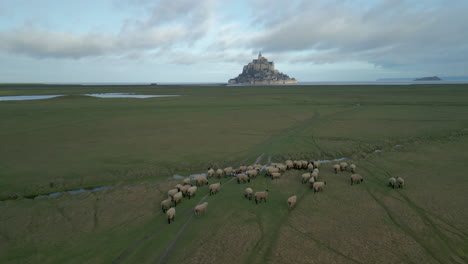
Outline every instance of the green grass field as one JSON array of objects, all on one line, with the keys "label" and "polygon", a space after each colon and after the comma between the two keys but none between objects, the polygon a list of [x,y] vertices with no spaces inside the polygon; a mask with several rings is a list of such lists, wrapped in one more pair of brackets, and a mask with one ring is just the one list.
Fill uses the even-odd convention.
[{"label": "green grass field", "polygon": [[[62,94],[68,96],[36,101],[0,101],[0,211],[0,263],[166,263],[426,263],[466,263],[468,259],[468,178],[466,174],[468,167],[468,85],[228,87],[222,86],[86,86],[0,85],[0,96],[52,94]],[[324,192],[316,194],[299,180],[303,171],[289,171],[277,182],[261,176],[247,184],[238,184],[228,178],[220,179],[224,184],[219,194],[207,197],[208,187],[200,188],[195,199],[185,200],[177,208],[176,220],[170,226],[160,208],[160,202],[178,181],[169,179],[175,174],[187,175],[206,171],[207,167],[237,166],[252,163],[260,156],[262,164],[290,159],[330,159],[347,157],[358,166],[358,170],[365,180],[361,185],[349,185],[350,172],[334,174],[330,163],[322,163],[320,177],[327,182]],[[142,94],[175,94],[181,97],[137,99],[100,99],[81,95],[82,93],[127,92]],[[22,197],[103,185],[112,186],[103,191],[61,195],[53,198],[26,199]],[[269,188],[269,202],[257,205],[241,196],[248,185],[256,191]],[[403,176],[407,185],[401,190],[394,190],[385,186],[390,176]],[[209,204],[207,214],[194,217],[191,209],[204,198]],[[289,211],[285,200],[292,195],[298,195],[297,207]]]}]

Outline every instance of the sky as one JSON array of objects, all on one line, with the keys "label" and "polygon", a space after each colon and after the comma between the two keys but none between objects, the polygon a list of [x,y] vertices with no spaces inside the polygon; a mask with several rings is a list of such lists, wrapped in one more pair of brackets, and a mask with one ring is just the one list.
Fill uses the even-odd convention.
[{"label": "sky", "polygon": [[381,78],[409,78],[429,76],[468,76],[468,0],[462,0],[223,0],[33,0],[0,0],[0,82],[226,82],[240,73],[244,65],[256,58],[259,51],[282,72],[301,81],[371,81]]}]

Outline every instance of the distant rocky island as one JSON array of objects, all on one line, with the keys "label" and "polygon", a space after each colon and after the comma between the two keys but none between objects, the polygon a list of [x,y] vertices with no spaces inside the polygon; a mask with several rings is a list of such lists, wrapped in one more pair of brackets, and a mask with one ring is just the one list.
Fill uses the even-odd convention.
[{"label": "distant rocky island", "polygon": [[438,81],[442,80],[442,79],[436,76],[431,76],[433,77],[429,77],[417,78],[413,80],[415,81]]},{"label": "distant rocky island", "polygon": [[262,85],[269,84],[296,84],[297,82],[296,78],[291,78],[287,75],[282,73],[275,69],[273,62],[269,62],[260,52],[257,59],[255,59],[251,62],[243,67],[243,71],[235,78],[229,80],[228,83],[231,84],[258,84]]}]

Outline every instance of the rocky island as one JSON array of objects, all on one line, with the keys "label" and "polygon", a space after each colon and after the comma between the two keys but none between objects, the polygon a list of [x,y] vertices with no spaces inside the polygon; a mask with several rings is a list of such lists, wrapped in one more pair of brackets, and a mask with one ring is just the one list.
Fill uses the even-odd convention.
[{"label": "rocky island", "polygon": [[298,80],[291,78],[287,75],[282,73],[275,69],[273,62],[269,62],[260,52],[257,59],[255,59],[251,62],[243,67],[243,70],[241,74],[235,78],[229,80],[228,83],[231,84],[258,84],[262,85],[269,84],[296,84]]},{"label": "rocky island", "polygon": [[417,78],[413,80],[416,81],[439,81],[443,79],[440,79],[440,78],[436,76],[431,76],[433,77],[429,77]]}]

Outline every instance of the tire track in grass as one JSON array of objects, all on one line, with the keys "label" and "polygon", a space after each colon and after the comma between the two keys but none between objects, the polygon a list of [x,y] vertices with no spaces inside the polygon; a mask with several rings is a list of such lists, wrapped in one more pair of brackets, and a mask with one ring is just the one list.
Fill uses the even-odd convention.
[{"label": "tire track in grass", "polygon": [[[157,262],[158,263],[166,263],[167,259],[167,258],[173,250],[174,246],[191,222],[192,222],[193,218],[193,208],[190,208],[189,210],[191,214],[189,218],[179,230],[169,244],[162,255],[158,257]],[[209,194],[207,194],[199,201],[198,205],[199,204],[208,198]],[[234,177],[230,179],[230,180],[220,186],[223,186],[233,181],[235,179]],[[154,262],[156,261],[151,261]]]},{"label": "tire track in grass", "polygon": [[291,228],[291,229],[313,241],[321,247],[325,248],[330,251],[354,263],[360,264],[362,263],[349,256],[343,253],[336,249],[329,246],[320,240],[316,238],[309,233],[306,233],[299,230],[291,224],[286,225]]},{"label": "tire track in grass", "polygon": [[[420,217],[425,226],[430,228],[436,236],[442,243],[445,247],[448,252],[453,253],[450,257],[452,261],[459,263],[465,263],[463,255],[459,255],[457,250],[452,244],[450,238],[445,235],[440,229],[443,226],[439,226],[430,219],[426,210],[422,208],[417,205],[402,192],[395,192],[397,196],[403,199],[403,200],[409,207],[412,211]],[[371,162],[368,162],[385,173],[389,177],[394,177],[389,171],[382,166],[377,166]],[[464,233],[453,226],[450,226],[464,235]],[[466,237],[461,236],[463,241],[467,241]],[[444,220],[439,218],[442,223],[447,224]],[[454,255],[457,257],[455,259]],[[461,258],[462,259],[457,259],[457,258]]]},{"label": "tire track in grass", "polygon": [[[279,230],[289,218],[289,211],[282,216],[276,218],[277,222],[272,224],[270,228],[267,229],[263,223],[261,217],[265,215],[257,211],[256,216],[257,222],[260,228],[261,233],[261,237],[252,249],[252,253],[247,257],[247,263],[262,263],[269,260],[267,258],[272,256],[272,252],[278,240],[280,234]],[[298,200],[303,200],[306,195],[311,192],[308,187],[298,195],[297,194]],[[290,175],[291,179],[294,176]]]},{"label": "tire track in grass", "polygon": [[[444,263],[442,259],[435,255],[433,252],[425,242],[417,236],[417,234],[410,228],[399,221],[398,221],[396,217],[386,205],[380,200],[369,190],[368,185],[363,189],[367,190],[366,191],[379,206],[383,209],[387,216],[390,221],[398,228],[402,230],[404,234],[410,237],[435,260],[439,263]],[[376,176],[368,169],[364,166],[361,165],[360,169],[361,168],[367,171],[368,174],[375,178]]]},{"label": "tire track in grass", "polygon": [[[158,263],[164,263],[169,255],[172,251],[176,243],[183,232],[189,225],[193,219],[193,213],[192,215],[193,208],[187,208],[182,214],[186,216],[190,214],[189,218],[184,224],[178,231],[175,236],[175,237],[169,244],[162,255],[157,258],[159,259],[152,261],[154,262],[158,261]],[[160,230],[164,223],[159,223],[156,227],[152,232],[148,233],[142,238],[127,248],[118,255],[112,262],[113,264],[118,263],[131,253],[133,252],[141,245],[147,240],[155,236]],[[235,178],[233,177],[228,181],[221,185],[223,186],[233,181]],[[204,201],[210,194],[206,194],[199,202],[200,203]],[[265,153],[263,153],[255,160],[261,160]],[[248,159],[247,157],[242,163]]]}]

